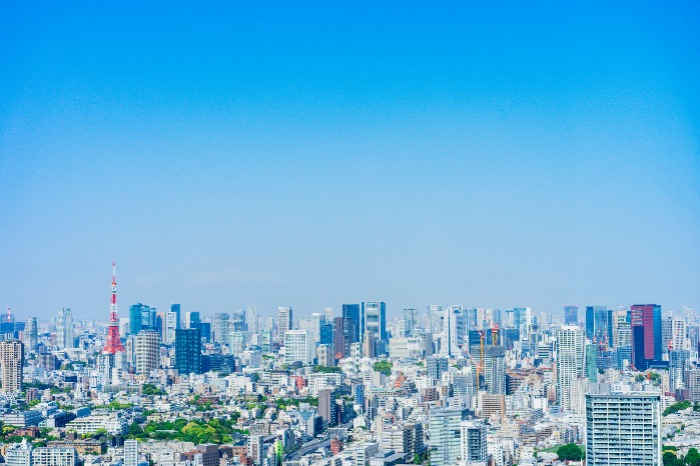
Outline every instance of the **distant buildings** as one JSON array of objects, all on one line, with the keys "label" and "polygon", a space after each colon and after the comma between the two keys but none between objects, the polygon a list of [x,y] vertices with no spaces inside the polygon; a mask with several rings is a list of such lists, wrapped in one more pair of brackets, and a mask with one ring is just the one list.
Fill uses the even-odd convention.
[{"label": "distant buildings", "polygon": [[24,335],[23,333],[24,338],[23,343],[24,341],[25,349],[26,353],[36,353],[38,350],[38,330],[37,319],[34,317],[30,317],[25,321]]},{"label": "distant buildings", "polygon": [[285,364],[293,364],[299,362],[305,365],[310,364],[313,360],[313,356],[312,347],[309,334],[306,330],[289,330],[284,333],[284,342],[285,354],[284,358]]},{"label": "distant buildings", "polygon": [[572,410],[572,390],[574,383],[578,378],[583,376],[585,356],[584,341],[583,334],[581,328],[572,326],[562,326],[557,334],[557,359],[556,386],[557,400],[562,409],[567,410]]},{"label": "distant buildings", "polygon": [[159,369],[159,351],[160,335],[157,331],[151,330],[141,330],[135,339],[135,348],[136,372],[140,374],[149,375],[154,370]]},{"label": "distant buildings", "polygon": [[68,308],[62,308],[58,313],[56,321],[56,344],[59,350],[63,350],[67,348],[74,348],[74,324],[71,310]]},{"label": "distant buildings", "polygon": [[662,337],[662,323],[661,306],[654,304],[648,304],[642,305],[638,304],[631,307],[631,318],[632,346],[631,355],[634,366],[637,370],[643,371],[652,366],[657,364],[662,365],[663,340]]}]

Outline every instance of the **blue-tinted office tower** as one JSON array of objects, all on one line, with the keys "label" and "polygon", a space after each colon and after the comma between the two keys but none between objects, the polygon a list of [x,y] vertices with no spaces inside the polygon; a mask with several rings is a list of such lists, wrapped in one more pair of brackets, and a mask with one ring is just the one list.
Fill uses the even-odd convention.
[{"label": "blue-tinted office tower", "polygon": [[193,329],[197,329],[200,331],[200,335],[203,340],[207,342],[211,342],[211,323],[207,322],[192,322],[189,327]]},{"label": "blue-tinted office tower", "polygon": [[[586,338],[592,341],[600,342],[607,338],[608,338],[609,313],[606,306],[586,306]],[[612,340],[610,340],[610,344],[612,344]],[[610,327],[610,332],[613,330]]]},{"label": "blue-tinted office tower", "polygon": [[129,333],[134,335],[138,334],[141,330],[151,330],[156,328],[156,309],[140,303],[133,305],[129,307]]},{"label": "blue-tinted office tower", "polygon": [[319,344],[333,345],[334,339],[334,327],[333,323],[327,323],[320,326],[320,337]]},{"label": "blue-tinted office tower", "polygon": [[365,332],[372,332],[378,339],[386,341],[388,338],[386,328],[386,307],[384,302],[362,302],[361,313],[364,318],[364,331],[360,336],[363,337]]},{"label": "blue-tinted office tower", "polygon": [[578,306],[572,305],[574,306],[564,306],[564,325],[578,325]]},{"label": "blue-tinted office tower", "polygon": [[342,304],[342,317],[353,320],[353,331],[352,342],[360,342],[360,335],[364,335],[364,319],[361,315],[361,308],[359,304]]},{"label": "blue-tinted office tower", "polygon": [[190,329],[175,329],[175,339],[174,343],[175,349],[175,367],[180,375],[184,375],[192,373],[198,374],[202,373],[201,342],[200,331],[196,328]]},{"label": "blue-tinted office tower", "polygon": [[181,305],[179,304],[171,304],[170,307],[170,312],[172,312],[176,314],[176,329],[180,329],[181,327]]}]

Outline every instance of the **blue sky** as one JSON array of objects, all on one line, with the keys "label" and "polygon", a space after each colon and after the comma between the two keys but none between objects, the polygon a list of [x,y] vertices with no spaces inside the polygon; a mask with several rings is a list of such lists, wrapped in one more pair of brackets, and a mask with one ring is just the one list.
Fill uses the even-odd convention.
[{"label": "blue sky", "polygon": [[18,316],[52,317],[60,307],[71,307],[77,317],[108,316],[111,260],[117,260],[121,315],[131,303],[142,302],[164,309],[171,301],[210,314],[252,305],[268,316],[284,304],[304,313],[364,300],[385,300],[390,313],[434,303],[489,307],[533,306],[534,310],[559,313],[565,304],[620,306],[652,301],[677,312],[683,304],[700,308],[700,85],[700,8],[694,2],[566,5],[541,3],[427,2],[260,2],[59,4],[0,4],[0,306],[11,306]]}]

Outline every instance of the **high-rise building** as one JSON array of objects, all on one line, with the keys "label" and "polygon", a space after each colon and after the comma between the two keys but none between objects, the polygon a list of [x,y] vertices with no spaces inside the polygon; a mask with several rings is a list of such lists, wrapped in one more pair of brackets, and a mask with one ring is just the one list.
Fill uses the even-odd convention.
[{"label": "high-rise building", "polygon": [[141,330],[149,329],[150,330],[156,330],[156,309],[141,303],[133,305],[129,307],[129,333],[134,335],[138,334]]},{"label": "high-rise building", "polygon": [[211,322],[193,322],[190,324],[190,328],[194,328],[199,329],[201,337],[205,342],[211,342]]},{"label": "high-rise building", "polygon": [[658,466],[662,465],[660,393],[645,392],[620,394],[611,392],[609,384],[592,384],[589,393],[585,395],[586,403],[586,465],[591,466]]},{"label": "high-rise building", "polygon": [[440,381],[442,374],[448,370],[448,360],[446,357],[432,356],[427,358],[426,357],[427,376],[437,381]]},{"label": "high-rise building", "polygon": [[62,447],[40,447],[35,449],[34,450],[32,456],[33,463],[38,466],[78,466],[79,462],[79,456],[77,450],[74,448]]},{"label": "high-rise building", "polygon": [[299,319],[299,329],[306,330],[309,334],[312,339],[315,343],[320,343],[321,335],[321,329],[325,322],[325,315],[318,313],[313,313],[308,316],[304,316]]},{"label": "high-rise building", "polygon": [[222,345],[226,345],[230,344],[231,326],[231,317],[229,313],[216,313],[214,316],[214,342]]},{"label": "high-rise building", "polygon": [[62,308],[58,313],[56,321],[56,340],[58,349],[63,350],[67,348],[74,348],[74,327],[72,313],[69,308]]},{"label": "high-rise building", "polygon": [[313,358],[312,346],[307,330],[290,330],[284,333],[284,340],[285,354],[284,358],[285,364],[292,364],[300,361],[304,365],[312,363]]},{"label": "high-rise building", "polygon": [[576,326],[562,326],[557,334],[557,338],[556,342],[557,346],[557,381],[556,386],[557,396],[557,400],[561,408],[565,410],[572,410],[572,389],[575,380],[583,376],[585,355],[584,350],[584,340],[582,330]]},{"label": "high-rise building", "polygon": [[36,353],[38,350],[38,330],[37,319],[34,317],[30,317],[25,321],[24,338],[25,351],[28,353]]},{"label": "high-rise building", "polygon": [[169,344],[173,344],[175,339],[175,331],[181,328],[181,308],[180,304],[171,304],[170,311],[166,312],[165,319],[165,324],[164,339],[165,343]]},{"label": "high-rise building", "polygon": [[461,424],[461,433],[460,437],[461,443],[461,459],[467,464],[483,462],[484,464],[488,461],[487,448],[486,425],[480,421],[463,421]]},{"label": "high-rise building", "polygon": [[361,314],[361,308],[359,304],[342,304],[342,317],[353,321],[353,326],[354,332],[352,336],[352,341],[349,343],[360,342],[360,335],[364,335],[364,318]]},{"label": "high-rise building", "polygon": [[2,390],[7,393],[18,393],[22,391],[23,378],[24,346],[21,341],[15,339],[0,341],[0,366],[2,385]]},{"label": "high-rise building", "polygon": [[505,347],[501,345],[493,345],[484,348],[484,355],[483,374],[486,385],[486,389],[489,394],[506,394],[506,374],[505,351]]},{"label": "high-rise building", "polygon": [[197,324],[201,322],[201,319],[200,312],[196,311],[190,311],[186,313],[186,328],[193,328],[193,324]]},{"label": "high-rise building", "polygon": [[425,447],[423,439],[423,425],[420,423],[404,423],[404,424],[385,426],[382,424],[378,434],[381,447],[384,451],[393,451],[404,456],[404,461],[412,461],[415,455],[419,455],[425,451]]},{"label": "high-rise building", "polygon": [[278,307],[278,338],[282,341],[286,332],[293,329],[293,309],[290,307]]},{"label": "high-rise building", "polygon": [[337,359],[341,359],[350,355],[350,345],[354,342],[355,328],[355,322],[353,319],[345,317],[336,317],[334,320],[334,333],[333,331],[334,344],[333,342],[335,358]]},{"label": "high-rise building", "polygon": [[386,306],[384,302],[363,302],[361,311],[364,318],[364,332],[373,332],[377,340],[387,340],[386,323]]},{"label": "high-rise building", "polygon": [[406,323],[405,332],[405,336],[410,336],[414,328],[420,327],[420,317],[419,310],[414,308],[407,308],[403,310],[403,318]]},{"label": "high-rise building", "polygon": [[322,389],[318,390],[319,414],[327,427],[333,427],[337,425],[337,420],[338,416],[337,411],[336,395],[334,389]]},{"label": "high-rise building", "polygon": [[195,328],[189,329],[177,329],[175,332],[175,367],[180,375],[184,375],[192,373],[199,374],[202,372],[201,361],[201,337],[199,329]]},{"label": "high-rise building", "polygon": [[564,306],[564,325],[578,325],[578,306],[574,305],[569,306]]},{"label": "high-rise building", "polygon": [[612,324],[612,311],[609,311],[606,306],[586,306],[586,338],[599,344],[607,341],[609,345],[612,345],[613,338],[612,335],[613,331]]},{"label": "high-rise building", "polygon": [[160,339],[160,335],[157,331],[151,330],[141,330],[135,339],[136,372],[140,374],[149,375],[153,371],[159,368],[159,359],[160,354],[159,349]]},{"label": "high-rise building", "polygon": [[661,306],[654,304],[648,304],[644,305],[633,305],[631,308],[630,320],[632,333],[632,362],[637,370],[643,371],[656,364],[660,364],[662,360],[663,347],[662,336],[662,317]]},{"label": "high-rise building", "polygon": [[138,466],[139,461],[138,446],[138,441],[134,439],[124,440],[124,466]]},{"label": "high-rise building", "polygon": [[429,413],[430,461],[432,466],[453,466],[461,456],[461,423],[466,420],[469,412],[467,409],[449,408],[445,409],[431,409]]}]

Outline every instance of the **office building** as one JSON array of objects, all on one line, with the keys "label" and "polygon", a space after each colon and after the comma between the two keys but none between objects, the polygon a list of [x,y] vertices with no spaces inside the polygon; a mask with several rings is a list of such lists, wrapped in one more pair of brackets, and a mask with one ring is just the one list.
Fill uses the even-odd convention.
[{"label": "office building", "polygon": [[461,456],[461,423],[466,420],[469,412],[468,409],[448,408],[446,409],[431,409],[429,415],[430,461],[432,466],[453,466]]},{"label": "office building", "polygon": [[189,329],[177,329],[175,332],[175,367],[180,375],[184,375],[192,373],[198,374],[202,373],[201,362],[201,350],[202,346],[200,332],[196,327]]},{"label": "office building", "polygon": [[345,317],[336,317],[334,320],[334,330],[333,334],[334,342],[333,344],[334,348],[334,354],[336,359],[341,359],[350,355],[350,349],[351,345],[354,341],[355,329],[355,322],[353,319]]},{"label": "office building", "polygon": [[293,329],[293,309],[290,307],[278,307],[278,336],[280,340],[283,340],[286,332]]},{"label": "office building", "polygon": [[583,376],[585,355],[583,332],[579,327],[573,326],[562,326],[557,334],[557,362],[556,360],[557,374],[556,388],[557,394],[557,400],[561,408],[568,411],[572,409],[572,390],[575,380]]},{"label": "office building", "polygon": [[338,416],[337,409],[336,395],[334,389],[322,389],[318,391],[319,414],[322,418],[326,427],[333,427],[337,425],[337,420]]},{"label": "office building", "polygon": [[447,372],[448,368],[448,359],[444,357],[434,356],[426,358],[426,362],[427,376],[437,381],[441,380],[441,377],[443,373]]},{"label": "office building", "polygon": [[574,305],[570,306],[564,306],[564,324],[572,326],[578,325],[578,306]]},{"label": "office building", "polygon": [[180,304],[171,304],[170,311],[166,312],[165,317],[165,326],[163,338],[164,342],[168,344],[173,344],[175,339],[175,331],[181,328],[181,319]]},{"label": "office building", "polygon": [[661,423],[660,394],[644,392],[619,394],[611,392],[609,384],[592,384],[589,393],[585,395],[586,403],[586,465],[591,466],[660,466],[662,462],[661,439]]},{"label": "office building", "polygon": [[207,343],[211,342],[211,322],[193,322],[190,324],[190,328],[195,329],[199,329],[201,338]]},{"label": "office building", "polygon": [[643,371],[652,366],[662,364],[663,343],[662,340],[662,317],[661,306],[654,304],[647,304],[645,305],[634,305],[631,307],[630,318],[632,336],[632,352],[631,350],[632,363],[637,370]]},{"label": "office building", "polygon": [[148,375],[153,371],[158,369],[160,365],[159,362],[160,356],[159,352],[160,338],[160,334],[154,330],[141,330],[137,336],[136,334],[135,343],[136,373]]},{"label": "office building", "polygon": [[190,311],[186,313],[186,328],[193,328],[193,324],[198,324],[202,321],[201,320],[200,312],[194,311]]},{"label": "office building", "polygon": [[213,338],[215,343],[222,345],[230,345],[231,325],[231,317],[229,313],[216,313],[214,316],[214,327],[213,325],[214,336]]},{"label": "office building", "polygon": [[460,438],[461,444],[461,459],[467,463],[487,462],[488,458],[487,449],[486,427],[484,423],[480,421],[463,421],[460,426],[461,430]]},{"label": "office building", "polygon": [[290,330],[284,333],[284,340],[285,354],[284,358],[285,364],[291,364],[300,362],[304,365],[312,363],[313,358],[312,345],[307,331],[303,330]]},{"label": "office building", "polygon": [[364,318],[361,314],[361,306],[358,304],[342,304],[342,318],[350,319],[353,323],[353,330],[352,339],[350,343],[359,342],[360,340],[360,335],[364,335]]},{"label": "office building", "polygon": [[2,391],[15,394],[22,392],[23,378],[24,346],[21,341],[15,339],[0,341],[0,366],[2,385]]},{"label": "office building", "polygon": [[56,343],[59,350],[74,348],[74,326],[71,309],[67,308],[62,308],[58,313],[56,321]]},{"label": "office building", "polygon": [[37,353],[38,349],[38,330],[37,319],[34,317],[29,317],[25,323],[25,327],[23,336],[23,340],[25,347],[25,351],[28,353]]},{"label": "office building", "polygon": [[609,311],[606,306],[586,306],[586,332],[585,337],[595,343],[599,344],[605,342],[611,345],[613,340],[612,333],[613,333],[612,322],[612,311]]},{"label": "office building", "polygon": [[377,340],[387,340],[386,323],[386,306],[384,302],[363,302],[361,312],[364,317],[364,322],[363,335],[367,332],[372,332]]},{"label": "office building", "polygon": [[138,441],[134,439],[124,440],[124,466],[138,466],[139,461],[138,446]]},{"label": "office building", "polygon": [[501,345],[492,345],[484,348],[484,355],[483,374],[487,392],[496,395],[501,394],[506,395],[506,374],[505,351],[505,347]]}]

